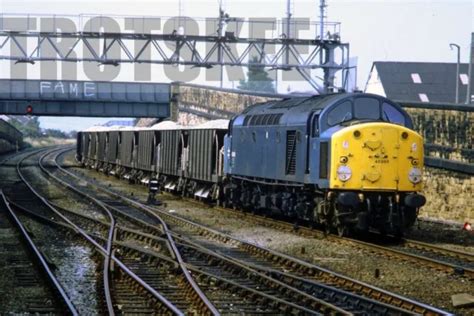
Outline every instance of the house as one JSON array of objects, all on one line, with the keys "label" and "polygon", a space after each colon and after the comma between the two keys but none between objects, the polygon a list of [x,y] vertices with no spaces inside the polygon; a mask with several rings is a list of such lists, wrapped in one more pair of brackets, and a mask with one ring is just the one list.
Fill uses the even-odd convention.
[{"label": "house", "polygon": [[[416,102],[439,103],[455,103],[456,97],[456,63],[403,62],[374,62],[365,88],[365,92],[377,94],[399,102]],[[460,64],[460,70],[458,79],[459,85],[459,103],[465,104],[468,82],[468,64]],[[471,78],[472,78],[470,103],[474,103],[474,68],[473,66]]]}]

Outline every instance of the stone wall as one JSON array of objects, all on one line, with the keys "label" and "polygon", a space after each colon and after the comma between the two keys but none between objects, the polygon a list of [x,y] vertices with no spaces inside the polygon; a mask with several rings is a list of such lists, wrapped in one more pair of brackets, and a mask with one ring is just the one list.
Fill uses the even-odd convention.
[{"label": "stone wall", "polygon": [[190,126],[198,125],[206,122],[209,119],[204,118],[204,117],[189,113],[181,112],[179,112],[178,116],[177,123],[181,125]]},{"label": "stone wall", "polygon": [[427,203],[420,211],[420,216],[445,220],[449,220],[463,223],[467,221],[474,223],[474,205],[473,201],[474,193],[474,177],[462,173],[427,167],[426,166],[424,175],[425,187],[423,191],[427,199]]},{"label": "stone wall", "polygon": [[474,163],[474,152],[473,148],[474,130],[474,111],[449,110],[418,108],[405,108],[412,118],[416,130],[424,137],[425,143],[425,155],[427,156],[457,161],[467,163]]},{"label": "stone wall", "polygon": [[159,120],[160,119],[152,118],[143,118],[139,119],[135,126],[138,127],[148,127],[152,126],[158,122]]},{"label": "stone wall", "polygon": [[[412,118],[415,129],[424,137],[425,145],[425,156],[444,159],[451,161],[464,163],[465,166],[474,164],[474,151],[473,147],[474,131],[474,109],[461,109],[460,110],[424,108],[420,106],[404,108]],[[461,222],[474,222],[474,176],[466,173],[459,172],[436,168],[425,167],[424,179],[425,183],[424,193],[427,199],[427,204],[420,210],[420,216],[424,217]]]},{"label": "stone wall", "polygon": [[187,125],[193,125],[210,119],[225,118],[229,119],[234,115],[242,111],[248,106],[256,103],[263,102],[273,99],[277,99],[283,97],[278,95],[263,94],[255,93],[251,94],[247,92],[209,87],[204,87],[195,85],[174,83],[172,88],[173,98],[173,105],[178,111],[177,120],[180,124]]}]

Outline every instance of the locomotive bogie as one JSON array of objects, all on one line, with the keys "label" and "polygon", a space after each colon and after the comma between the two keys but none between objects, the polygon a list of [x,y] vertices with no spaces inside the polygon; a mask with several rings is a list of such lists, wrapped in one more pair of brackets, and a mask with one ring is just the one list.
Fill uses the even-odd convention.
[{"label": "locomotive bogie", "polygon": [[[357,231],[364,232],[370,229],[376,229],[383,233],[400,234],[413,225],[417,217],[419,207],[423,206],[425,202],[425,198],[420,194],[412,193],[376,192],[372,191],[366,192],[342,191],[329,191],[326,196],[327,206],[328,209],[323,214],[324,218],[322,222],[332,222],[331,226],[340,232],[353,231]],[[416,200],[416,202],[407,202],[412,199]]]}]

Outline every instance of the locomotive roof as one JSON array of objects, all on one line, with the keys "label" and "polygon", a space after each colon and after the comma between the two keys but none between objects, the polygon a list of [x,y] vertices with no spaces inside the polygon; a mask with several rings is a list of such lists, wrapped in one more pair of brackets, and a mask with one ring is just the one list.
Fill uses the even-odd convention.
[{"label": "locomotive roof", "polygon": [[297,124],[306,124],[309,113],[319,113],[331,106],[339,103],[345,99],[351,99],[355,97],[368,97],[383,100],[387,99],[378,95],[363,93],[337,93],[335,94],[318,95],[307,97],[296,97],[279,100],[274,100],[262,103],[258,103],[250,106],[243,111],[241,115],[242,119],[234,121],[236,125],[245,124],[243,117],[247,120],[253,117],[257,117],[265,115],[270,118],[264,120],[267,122],[273,122],[271,116],[275,116],[274,121],[280,124],[286,124],[290,125]]},{"label": "locomotive roof", "polygon": [[288,98],[280,100],[274,100],[266,102],[260,103],[255,104],[245,109],[242,114],[262,114],[276,112],[296,111],[301,112],[305,112],[309,110],[315,110],[322,109],[344,98],[354,94],[344,93],[339,94],[317,95],[309,97],[296,97]]},{"label": "locomotive roof", "polygon": [[258,103],[248,107],[241,113],[246,116],[270,114],[280,114],[281,118],[280,123],[294,124],[295,123],[306,122],[310,112],[318,112],[331,105],[353,94],[347,93],[340,93],[338,94],[317,95],[308,97],[294,97],[281,100],[274,100],[262,103]]}]

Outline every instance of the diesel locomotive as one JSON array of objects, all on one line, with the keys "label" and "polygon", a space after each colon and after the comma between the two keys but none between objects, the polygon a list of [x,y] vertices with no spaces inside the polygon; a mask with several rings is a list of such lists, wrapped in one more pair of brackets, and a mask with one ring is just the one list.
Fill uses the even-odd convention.
[{"label": "diesel locomotive", "polygon": [[342,235],[357,231],[379,230],[384,233],[400,235],[415,222],[419,208],[425,204],[425,197],[421,195],[423,162],[423,139],[413,128],[411,119],[399,105],[381,96],[363,93],[341,93],[308,97],[295,97],[252,105],[229,121],[219,120],[192,127],[180,126],[171,122],[162,122],[150,128],[94,129],[78,133],[77,159],[85,165],[133,181],[147,183],[151,179],[158,179],[164,189],[184,195],[212,201],[224,206],[283,215],[321,225]]}]

